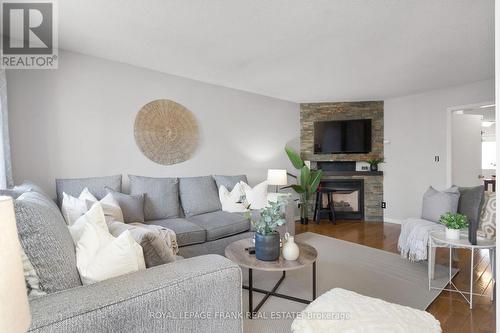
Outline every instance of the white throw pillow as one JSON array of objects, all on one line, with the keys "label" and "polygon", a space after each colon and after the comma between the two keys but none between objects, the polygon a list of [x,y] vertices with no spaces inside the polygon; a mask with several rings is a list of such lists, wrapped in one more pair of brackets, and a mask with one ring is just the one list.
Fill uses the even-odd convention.
[{"label": "white throw pillow", "polygon": [[86,214],[74,224],[85,220],[82,233],[77,242],[76,247],[76,253],[77,267],[83,284],[86,285],[105,280],[114,277],[144,269],[145,265],[142,248],[132,237],[128,230],[125,231],[116,238],[109,233],[105,220],[103,209],[100,203],[96,202]]},{"label": "white throw pillow", "polygon": [[68,228],[76,246],[83,234],[85,227],[87,223],[92,223],[99,226],[102,230],[108,231],[108,229],[102,207],[99,202],[95,202],[87,212],[80,217],[71,225]]},{"label": "white throw pillow", "polygon": [[225,186],[221,185],[219,188],[219,198],[221,202],[222,207],[222,211],[234,213],[232,212],[244,212],[248,211],[243,203],[239,202],[244,194],[241,183],[237,183],[230,193]]},{"label": "white throw pillow", "polygon": [[61,206],[61,211],[66,223],[70,226],[80,217],[87,211],[87,207],[84,201],[67,194],[63,191],[63,198]]},{"label": "white throw pillow", "polygon": [[[84,188],[77,199],[76,198],[63,192],[63,199],[61,209],[64,218],[68,225],[73,225],[77,219],[87,212],[94,203],[99,200],[86,188]],[[107,219],[112,219],[120,222],[124,222],[123,213],[117,201],[113,198],[112,194],[109,194],[99,201],[101,204]]]},{"label": "white throw pillow", "polygon": [[94,202],[98,200],[89,192],[88,188],[84,188],[80,194],[78,198],[72,196],[64,192],[63,193],[63,198],[61,206],[61,211],[65,220],[68,225],[72,225],[77,219],[87,212],[86,199]]},{"label": "white throw pillow", "polygon": [[[110,222],[112,220],[120,222],[124,222],[123,213],[118,203],[111,193],[108,193],[104,198],[99,201],[103,209],[104,214],[106,218],[106,221]],[[94,204],[97,200],[92,201],[90,200],[86,200],[86,205],[88,209]]]},{"label": "white throw pillow", "polygon": [[79,199],[82,200],[87,201],[85,200],[93,201],[97,201],[98,199],[89,191],[87,187],[85,187],[82,191],[79,196]]},{"label": "white throw pillow", "polygon": [[247,204],[250,205],[249,209],[260,209],[265,208],[268,204],[267,200],[268,190],[268,184],[267,180],[258,184],[252,188],[244,182],[240,182],[244,192],[246,199]]}]

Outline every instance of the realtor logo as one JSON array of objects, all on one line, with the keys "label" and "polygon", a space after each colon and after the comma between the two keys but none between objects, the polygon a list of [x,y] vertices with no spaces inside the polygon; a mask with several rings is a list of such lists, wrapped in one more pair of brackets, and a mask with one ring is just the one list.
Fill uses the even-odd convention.
[{"label": "realtor logo", "polygon": [[5,68],[32,69],[53,69],[57,68],[57,31],[55,5],[53,1],[26,2],[24,1],[2,1],[2,39],[1,62],[0,67]]}]

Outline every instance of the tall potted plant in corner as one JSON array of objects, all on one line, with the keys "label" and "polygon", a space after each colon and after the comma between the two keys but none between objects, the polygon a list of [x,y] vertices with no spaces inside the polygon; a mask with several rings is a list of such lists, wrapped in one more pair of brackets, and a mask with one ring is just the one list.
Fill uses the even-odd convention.
[{"label": "tall potted plant in corner", "polygon": [[300,196],[300,216],[302,224],[307,224],[309,219],[309,210],[313,197],[317,190],[322,177],[322,170],[312,170],[308,167],[297,153],[293,149],[286,147],[285,150],[293,166],[301,172],[298,178],[298,184],[289,186]]},{"label": "tall potted plant in corner", "polygon": [[258,260],[269,261],[273,261],[278,259],[280,254],[280,235],[277,229],[279,226],[283,225],[287,222],[283,210],[285,202],[280,199],[276,202],[270,202],[265,208],[261,209],[259,219],[252,222],[255,232],[255,255]]}]

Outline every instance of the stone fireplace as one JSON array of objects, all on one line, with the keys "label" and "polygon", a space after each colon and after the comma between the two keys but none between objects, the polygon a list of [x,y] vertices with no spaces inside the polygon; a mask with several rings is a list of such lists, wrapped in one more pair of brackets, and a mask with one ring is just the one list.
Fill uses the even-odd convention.
[{"label": "stone fireplace", "polygon": [[[324,175],[320,186],[331,187],[335,189],[333,197],[335,212],[338,219],[349,219],[371,221],[383,221],[383,172],[375,171],[361,170],[360,165],[369,159],[375,157],[383,157],[384,150],[383,141],[383,101],[368,101],[364,102],[314,103],[301,104],[300,120],[301,124],[301,155],[303,159],[311,162],[311,168],[323,170]],[[314,121],[351,120],[353,119],[372,119],[372,148],[370,153],[342,154],[314,154]],[[322,197],[323,205],[326,206],[326,197]],[[322,218],[329,218],[325,214]]]}]

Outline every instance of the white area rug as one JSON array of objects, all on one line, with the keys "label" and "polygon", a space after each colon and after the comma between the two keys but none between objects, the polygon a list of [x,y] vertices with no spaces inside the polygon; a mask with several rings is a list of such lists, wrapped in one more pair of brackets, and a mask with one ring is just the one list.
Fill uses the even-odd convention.
[{"label": "white area rug", "polygon": [[[402,258],[397,254],[360,245],[313,233],[308,233],[296,235],[296,241],[306,243],[315,247],[319,254],[317,264],[317,297],[333,288],[338,287],[354,291],[363,295],[379,298],[391,302],[411,307],[416,309],[425,310],[440,293],[436,290],[428,291],[427,263],[412,263]],[[274,333],[289,332],[294,314],[303,310],[307,305],[271,296],[260,310],[257,317],[253,319],[246,319],[244,323],[244,333],[261,333],[270,332]],[[301,298],[312,299],[312,266],[303,269],[289,272],[277,292]],[[253,279],[255,287],[270,290],[281,276],[281,272],[262,272],[254,270]],[[440,287],[444,286],[447,281],[448,268],[437,264],[433,286]],[[243,310],[248,311],[248,291],[243,289]],[[264,294],[254,293],[254,307],[258,304]],[[243,273],[244,284],[248,286],[248,272],[244,268]]]}]

